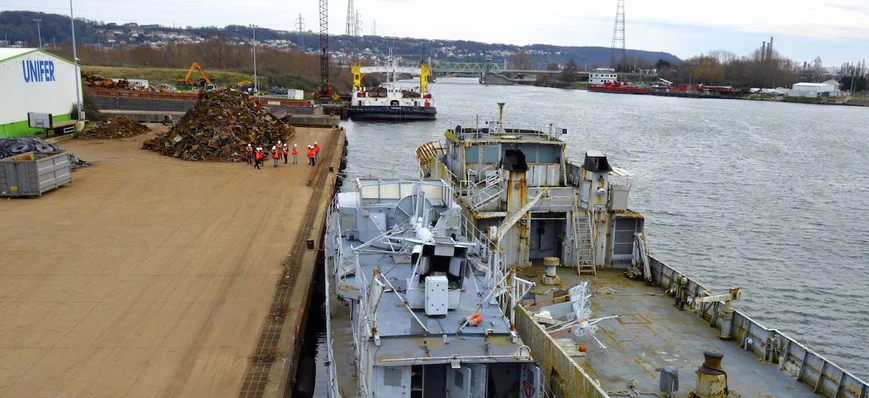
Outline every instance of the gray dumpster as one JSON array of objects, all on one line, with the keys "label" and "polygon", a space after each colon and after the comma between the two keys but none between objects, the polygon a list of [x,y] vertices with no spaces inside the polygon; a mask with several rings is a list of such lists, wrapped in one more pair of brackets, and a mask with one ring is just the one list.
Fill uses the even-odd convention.
[{"label": "gray dumpster", "polygon": [[68,152],[50,153],[42,153],[28,152],[14,156],[0,159],[0,196],[40,196],[46,192],[59,187],[72,181],[70,160]]}]

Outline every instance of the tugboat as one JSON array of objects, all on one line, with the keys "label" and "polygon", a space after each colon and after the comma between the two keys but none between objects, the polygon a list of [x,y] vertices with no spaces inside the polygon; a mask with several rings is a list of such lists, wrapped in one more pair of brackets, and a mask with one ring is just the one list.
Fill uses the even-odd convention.
[{"label": "tugboat", "polygon": [[[609,158],[600,151],[587,150],[580,162],[569,161],[563,136],[567,131],[552,125],[541,128],[504,125],[502,104],[499,119],[447,129],[444,141],[429,142],[416,149],[421,177],[446,180],[457,204],[476,229],[487,232],[500,273],[535,285],[513,302],[511,322],[542,371],[541,397],[596,397],[653,395],[679,397],[725,398],[730,396],[843,397],[863,398],[869,396],[869,384],[777,329],[767,328],[733,306],[743,295],[738,287],[716,293],[685,274],[652,256],[646,241],[644,216],[628,208],[632,176],[626,170],[611,166]],[[716,285],[727,285],[723,275]]]},{"label": "tugboat", "polygon": [[528,348],[515,330],[513,306],[534,284],[506,271],[495,253],[493,242],[465,217],[449,185],[441,180],[402,180],[358,179],[355,192],[338,193],[328,217],[325,245],[325,270],[328,301],[326,309],[330,397],[518,397],[521,391],[540,391],[540,374]]},{"label": "tugboat", "polygon": [[[350,106],[350,118],[357,120],[430,120],[435,119],[437,111],[434,99],[429,89],[429,77],[432,71],[426,64],[420,63],[418,67],[399,67],[397,57],[391,57],[390,63],[386,66],[362,66],[357,63],[350,65],[354,80]],[[362,78],[369,73],[386,73],[386,81],[376,88],[369,90],[362,85]],[[403,88],[397,80],[400,74],[419,75],[419,86],[408,89]]]}]

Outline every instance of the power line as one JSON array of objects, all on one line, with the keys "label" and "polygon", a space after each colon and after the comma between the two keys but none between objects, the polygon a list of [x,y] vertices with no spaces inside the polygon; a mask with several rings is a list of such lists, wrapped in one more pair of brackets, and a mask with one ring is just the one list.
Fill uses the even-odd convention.
[{"label": "power line", "polygon": [[356,10],[354,22],[355,26],[354,35],[358,37],[362,36],[363,26],[362,27],[361,17],[361,13],[357,10]]},{"label": "power line", "polygon": [[618,0],[616,17],[614,26],[611,51],[612,51],[611,67],[616,65],[618,52],[620,56],[617,61],[622,62],[625,60],[625,19],[624,0]]},{"label": "power line", "polygon": [[300,48],[304,49],[305,47],[303,38],[304,20],[301,13],[300,13],[298,18],[295,20],[298,31],[298,44]]},{"label": "power line", "polygon": [[354,0],[348,0],[347,6],[346,23],[345,35],[350,36],[354,36],[356,31],[356,14],[354,6]]}]

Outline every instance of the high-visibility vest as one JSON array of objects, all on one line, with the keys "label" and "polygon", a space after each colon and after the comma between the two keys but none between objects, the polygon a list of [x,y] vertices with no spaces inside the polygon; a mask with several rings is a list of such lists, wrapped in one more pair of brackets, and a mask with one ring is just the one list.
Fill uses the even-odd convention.
[{"label": "high-visibility vest", "polygon": [[312,148],[310,149],[308,149],[307,154],[308,157],[311,158],[315,157],[316,153],[314,149]]},{"label": "high-visibility vest", "polygon": [[246,152],[249,157],[253,152],[253,148],[251,147],[246,147]]},{"label": "high-visibility vest", "polygon": [[256,151],[256,159],[258,160],[262,160],[264,156],[263,152],[261,151]]},{"label": "high-visibility vest", "polygon": [[272,151],[272,155],[274,159],[276,159],[280,158],[280,151],[276,148]]},{"label": "high-visibility vest", "polygon": [[283,154],[285,155],[289,154],[288,145],[284,144],[283,149]]},{"label": "high-visibility vest", "polygon": [[299,152],[298,153],[298,149],[299,148],[295,147],[294,146],[292,154],[295,156],[298,156]]},{"label": "high-visibility vest", "polygon": [[320,152],[320,148],[319,145],[314,145],[314,150],[315,154]]}]

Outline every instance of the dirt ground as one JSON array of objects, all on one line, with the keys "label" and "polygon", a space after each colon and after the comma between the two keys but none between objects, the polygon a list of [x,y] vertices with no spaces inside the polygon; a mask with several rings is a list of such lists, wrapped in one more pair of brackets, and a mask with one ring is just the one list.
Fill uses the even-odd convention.
[{"label": "dirt ground", "polygon": [[[95,165],[73,173],[73,183],[34,199],[0,200],[0,350],[0,397],[110,396],[159,397],[167,396],[235,397],[270,303],[281,268],[309,204],[311,189],[305,186],[312,170],[303,154],[299,165],[282,164],[275,170],[269,158],[261,171],[244,164],[186,162],[138,149],[151,134],[127,139],[69,141],[60,145]],[[330,130],[299,128],[292,141],[302,148],[316,140],[327,149]]]}]

